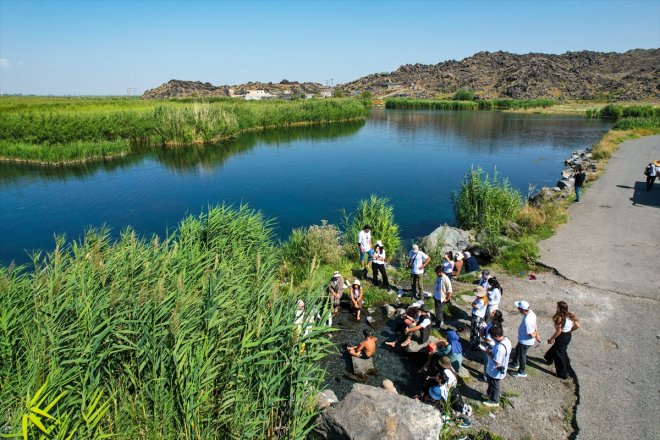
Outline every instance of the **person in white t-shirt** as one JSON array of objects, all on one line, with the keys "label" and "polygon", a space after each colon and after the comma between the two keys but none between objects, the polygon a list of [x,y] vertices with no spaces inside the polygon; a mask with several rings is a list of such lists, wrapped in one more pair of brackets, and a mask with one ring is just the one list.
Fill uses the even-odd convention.
[{"label": "person in white t-shirt", "polygon": [[475,299],[472,304],[471,317],[471,322],[470,341],[472,350],[477,350],[480,340],[480,333],[482,329],[488,303],[487,295],[483,287],[478,286],[472,291],[475,295]]},{"label": "person in white t-shirt", "polygon": [[486,319],[489,320],[492,313],[493,312],[498,309],[501,298],[503,291],[503,289],[496,277],[491,277],[488,281],[489,286],[486,290],[487,292],[488,304],[486,314]]},{"label": "person in white t-shirt", "polygon": [[487,393],[487,399],[482,403],[486,406],[495,407],[499,406],[499,401],[501,393],[501,382],[506,376],[507,366],[512,350],[512,345],[509,339],[503,335],[503,330],[501,326],[494,326],[489,330],[490,335],[494,342],[493,347],[487,349],[488,361],[486,372],[486,379],[488,384]]},{"label": "person in white t-shirt", "polygon": [[412,322],[404,331],[404,336],[403,340],[389,342],[385,342],[385,344],[391,347],[395,347],[398,341],[401,347],[405,347],[409,345],[414,337],[420,344],[427,344],[430,335],[431,325],[431,316],[429,310],[425,304],[422,304]]},{"label": "person in white t-shirt", "polygon": [[358,235],[358,245],[360,256],[360,260],[363,278],[366,278],[367,274],[367,268],[368,264],[372,257],[373,252],[372,248],[371,235],[371,227],[367,223],[363,228]]},{"label": "person in white t-shirt", "polygon": [[423,280],[424,268],[430,263],[431,259],[428,255],[419,250],[418,244],[414,244],[411,251],[409,253],[409,259],[408,266],[411,270],[412,280],[412,295],[417,299],[423,298]]},{"label": "person in white t-shirt", "polygon": [[382,241],[378,240],[374,249],[372,256],[372,260],[373,282],[374,286],[379,286],[379,272],[381,276],[383,281],[382,286],[387,289],[390,290],[389,282],[386,270],[385,263],[386,256],[385,249],[383,245]]},{"label": "person in white t-shirt", "polygon": [[518,343],[512,355],[512,362],[509,368],[519,370],[515,373],[511,375],[515,377],[527,377],[526,371],[526,362],[527,352],[537,341],[541,341],[537,325],[537,318],[535,314],[530,308],[529,302],[524,301],[516,301],[515,304],[519,312],[524,316],[518,329]]}]

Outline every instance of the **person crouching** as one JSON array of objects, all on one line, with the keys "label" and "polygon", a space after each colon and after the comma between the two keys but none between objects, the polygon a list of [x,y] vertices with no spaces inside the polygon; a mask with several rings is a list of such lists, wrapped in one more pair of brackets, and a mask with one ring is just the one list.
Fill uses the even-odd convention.
[{"label": "person crouching", "polygon": [[[411,342],[413,338],[421,344],[426,344],[430,336],[431,322],[431,316],[427,306],[424,304],[419,309],[411,324],[404,329],[404,337],[400,344],[401,347],[407,347]],[[395,347],[399,341],[393,341],[391,342],[384,342],[391,347]]]}]

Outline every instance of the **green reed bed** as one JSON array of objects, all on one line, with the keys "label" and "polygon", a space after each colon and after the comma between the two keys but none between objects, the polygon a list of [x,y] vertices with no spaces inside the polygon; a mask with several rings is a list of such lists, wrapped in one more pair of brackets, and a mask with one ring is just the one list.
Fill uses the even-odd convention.
[{"label": "green reed bed", "polygon": [[306,336],[294,325],[296,299],[304,299],[311,313],[320,300],[320,288],[307,287],[303,290],[280,286],[277,277],[279,263],[269,223],[258,214],[244,208],[236,211],[221,207],[182,221],[176,234],[164,241],[139,239],[130,228],[113,244],[106,229],[89,230],[80,242],[69,243],[59,237],[54,251],[42,257],[36,255],[34,271],[10,267],[0,268],[0,420],[4,433],[51,439],[104,437],[164,439],[195,438],[304,438],[312,425],[315,409],[312,399],[325,374],[318,365],[328,346],[327,327],[311,325]]},{"label": "green reed bed", "polygon": [[414,109],[460,110],[510,110],[536,108],[546,108],[555,105],[554,101],[550,99],[531,99],[527,100],[511,99],[483,100],[472,101],[466,100],[445,100],[425,99],[403,98],[389,98],[385,100],[385,108]]},{"label": "green reed bed", "polygon": [[[109,143],[114,144],[111,149],[113,154],[128,153],[132,145],[163,146],[214,143],[248,130],[304,124],[321,124],[335,121],[359,119],[366,117],[366,108],[360,101],[351,99],[335,99],[292,101],[268,101],[252,102],[237,100],[215,100],[211,102],[193,102],[174,100],[158,100],[154,101],[114,98],[55,98],[1,98],[0,105],[0,157],[7,159],[24,159],[54,161],[78,160],[104,156],[95,153],[107,150],[110,156]],[[26,146],[32,144],[35,148],[52,149],[52,152],[36,154]]]}]

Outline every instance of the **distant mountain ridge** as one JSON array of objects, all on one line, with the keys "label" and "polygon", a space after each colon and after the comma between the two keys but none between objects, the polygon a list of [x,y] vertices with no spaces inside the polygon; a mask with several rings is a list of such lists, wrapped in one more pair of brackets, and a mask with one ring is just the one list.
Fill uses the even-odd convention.
[{"label": "distant mountain ridge", "polygon": [[321,92],[324,88],[321,84],[309,82],[300,83],[295,81],[291,82],[285,79],[278,83],[249,82],[244,84],[231,86],[227,85],[219,86],[215,86],[208,82],[175,80],[173,79],[158,87],[146,91],[142,96],[146,99],[163,99],[177,97],[225,97],[245,95],[250,90],[263,90],[267,93],[274,95],[282,95],[286,93],[292,95],[313,95]]},{"label": "distant mountain ridge", "polygon": [[481,52],[460,61],[450,60],[433,65],[419,64],[407,64],[390,73],[380,73],[372,74],[338,86],[349,94],[369,91],[378,96],[390,95],[408,96],[421,98],[446,97],[461,89],[473,91],[480,98],[511,98],[522,99],[541,98],[591,100],[595,99],[632,100],[660,99],[660,49],[636,49],[621,53],[607,53],[588,51],[568,52],[561,55],[534,53],[521,55],[504,52]]},{"label": "distant mountain ridge", "polygon": [[[377,97],[390,96],[407,96],[421,98],[451,97],[456,91],[463,89],[475,92],[476,96],[483,99],[506,98],[524,99],[541,98],[587,100],[607,99],[614,100],[660,100],[660,49],[634,49],[624,53],[583,51],[565,53],[561,55],[534,53],[520,55],[501,51],[495,52],[481,52],[460,61],[451,60],[429,65],[425,64],[406,64],[391,72],[372,74],[335,87],[350,95],[371,92]],[[278,83],[249,82],[244,84],[215,86],[207,82],[174,80],[147,91],[142,96],[148,99],[159,99],[177,97],[216,97],[243,96],[250,90],[263,90],[268,94],[279,96],[313,95],[329,89],[319,83],[282,80]]]}]

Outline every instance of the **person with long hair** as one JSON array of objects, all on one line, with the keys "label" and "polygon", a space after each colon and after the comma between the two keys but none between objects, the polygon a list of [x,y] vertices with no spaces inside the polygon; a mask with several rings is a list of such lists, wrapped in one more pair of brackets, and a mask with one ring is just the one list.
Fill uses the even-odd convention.
[{"label": "person with long hair", "polygon": [[498,309],[501,298],[502,297],[503,289],[498,280],[494,276],[488,279],[488,286],[486,289],[487,294],[488,302],[486,313],[486,319],[490,320],[492,313]]},{"label": "person with long hair", "polygon": [[374,286],[377,286],[379,283],[379,272],[381,276],[383,281],[382,286],[389,290],[389,282],[388,277],[386,272],[385,263],[386,256],[384,247],[382,241],[378,240],[374,249],[372,260],[373,282]]},{"label": "person with long hair", "polygon": [[557,376],[562,379],[566,379],[570,376],[574,376],[574,372],[570,364],[567,352],[567,348],[571,340],[572,332],[580,328],[580,325],[576,315],[569,311],[568,304],[563,301],[557,302],[557,310],[553,318],[555,327],[555,331],[551,338],[547,340],[548,344],[553,344],[544,357],[549,366],[554,360]]},{"label": "person with long hair", "polygon": [[480,333],[485,316],[488,303],[488,300],[485,289],[481,286],[477,286],[473,291],[475,295],[475,299],[472,304],[471,317],[471,323],[470,342],[472,350],[477,350],[480,342]]}]

